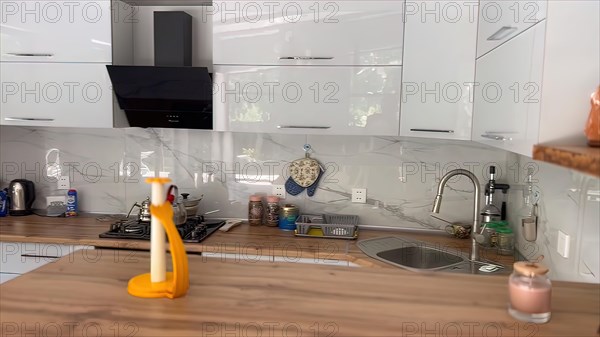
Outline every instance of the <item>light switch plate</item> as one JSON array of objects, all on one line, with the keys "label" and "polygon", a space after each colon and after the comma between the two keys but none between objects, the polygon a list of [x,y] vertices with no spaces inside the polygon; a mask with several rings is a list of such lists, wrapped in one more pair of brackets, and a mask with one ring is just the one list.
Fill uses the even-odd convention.
[{"label": "light switch plate", "polygon": [[558,233],[557,251],[562,257],[567,258],[569,257],[570,241],[570,236],[567,234],[559,230]]},{"label": "light switch plate", "polygon": [[353,188],[352,191],[352,195],[351,202],[354,203],[366,203],[367,197],[367,190],[363,188]]}]

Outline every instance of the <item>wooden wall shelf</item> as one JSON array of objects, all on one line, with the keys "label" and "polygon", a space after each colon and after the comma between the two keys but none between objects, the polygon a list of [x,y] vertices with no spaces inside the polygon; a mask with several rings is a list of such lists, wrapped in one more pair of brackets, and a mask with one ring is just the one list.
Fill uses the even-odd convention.
[{"label": "wooden wall shelf", "polygon": [[533,159],[542,161],[562,166],[563,167],[575,170],[600,178],[600,147],[589,147],[583,142],[580,144],[567,145],[549,144],[539,144],[534,146],[533,153]]}]

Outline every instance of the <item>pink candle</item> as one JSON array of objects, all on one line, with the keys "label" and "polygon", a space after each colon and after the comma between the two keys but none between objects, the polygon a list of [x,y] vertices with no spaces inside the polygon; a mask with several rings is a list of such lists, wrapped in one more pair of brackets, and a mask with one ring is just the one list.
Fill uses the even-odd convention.
[{"label": "pink candle", "polygon": [[549,321],[551,314],[551,283],[547,276],[548,268],[537,263],[521,262],[514,263],[514,270],[509,279],[509,297],[510,301],[509,312],[513,317],[520,320],[529,322],[542,323]]},{"label": "pink candle", "polygon": [[516,310],[526,313],[548,313],[551,309],[550,305],[551,297],[551,287],[537,288],[521,284],[511,283],[509,286],[509,293],[511,306]]}]

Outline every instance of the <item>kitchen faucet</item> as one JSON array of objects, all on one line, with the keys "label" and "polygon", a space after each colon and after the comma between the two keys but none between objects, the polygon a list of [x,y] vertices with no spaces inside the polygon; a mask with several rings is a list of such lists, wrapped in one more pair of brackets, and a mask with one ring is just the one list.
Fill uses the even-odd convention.
[{"label": "kitchen faucet", "polygon": [[470,258],[473,261],[479,261],[479,247],[475,238],[479,231],[479,202],[480,186],[477,177],[470,171],[463,169],[456,169],[451,171],[450,171],[442,177],[438,185],[437,194],[434,201],[432,212],[435,213],[439,213],[444,188],[450,178],[456,175],[463,175],[469,178],[472,182],[474,186],[474,199],[473,222],[471,236],[471,241],[472,239]]}]

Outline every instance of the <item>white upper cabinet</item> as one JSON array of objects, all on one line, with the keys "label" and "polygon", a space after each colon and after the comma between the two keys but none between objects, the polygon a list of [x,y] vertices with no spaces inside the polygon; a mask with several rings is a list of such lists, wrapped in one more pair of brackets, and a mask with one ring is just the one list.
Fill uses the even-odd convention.
[{"label": "white upper cabinet", "polygon": [[401,65],[403,50],[403,16],[404,0],[386,1],[277,1],[259,2],[243,1],[226,1],[213,3],[213,64],[247,65]]},{"label": "white upper cabinet", "polygon": [[477,60],[477,66],[474,108],[473,131],[472,138],[479,142],[528,156],[532,154],[532,146],[537,143],[539,130],[544,50],[544,36],[546,29],[546,22],[542,21],[496,49]]},{"label": "white upper cabinet", "polygon": [[479,23],[477,49],[477,57],[479,57],[513,38],[538,22],[546,18],[547,6],[547,0],[479,0]]},{"label": "white upper cabinet", "polygon": [[215,89],[213,98],[215,130],[299,134],[383,135],[390,136],[398,136],[401,79],[402,71],[400,66],[376,67],[357,67],[345,66],[339,67],[317,66],[235,66],[215,65],[214,70]]},{"label": "white upper cabinet", "polygon": [[35,126],[84,127],[109,128],[113,127],[113,115],[112,110],[113,98],[110,80],[104,64],[79,63],[75,64],[59,63],[30,63],[0,62],[0,71],[2,79],[2,98],[0,102],[0,124],[6,125]]},{"label": "white upper cabinet", "polygon": [[[106,0],[86,0],[22,1],[0,0],[1,33],[0,46],[0,61],[29,62],[101,62],[108,63],[112,62],[112,48],[111,25],[112,19],[111,2]],[[115,15],[118,20],[126,20],[125,12]]]},{"label": "white upper cabinet", "polygon": [[405,48],[404,55],[401,110],[400,136],[406,136],[470,140],[473,103],[472,90],[475,73],[475,61],[477,26],[477,4],[470,2],[459,3],[454,1],[407,1],[406,5]]},{"label": "white upper cabinet", "polygon": [[584,140],[583,130],[590,108],[589,98],[600,82],[600,1],[584,1],[547,1],[547,19],[536,24],[479,58],[476,65],[476,83],[472,140],[531,157],[533,146],[538,143],[557,143],[570,144]]}]

